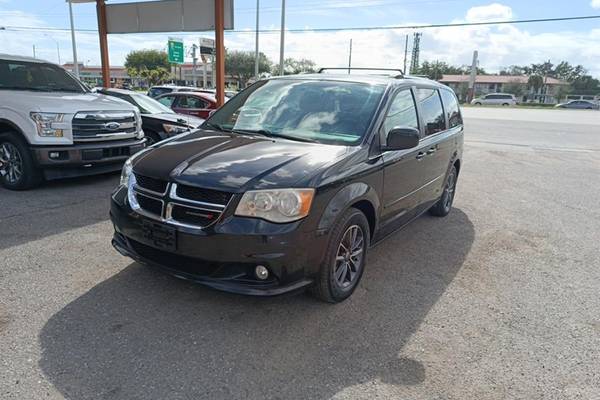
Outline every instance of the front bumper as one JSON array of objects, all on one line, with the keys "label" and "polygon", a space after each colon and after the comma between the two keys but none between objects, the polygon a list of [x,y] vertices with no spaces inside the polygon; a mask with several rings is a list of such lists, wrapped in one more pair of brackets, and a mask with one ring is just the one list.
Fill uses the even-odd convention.
[{"label": "front bumper", "polygon": [[120,170],[125,160],[145,147],[146,139],[135,139],[131,140],[124,140],[78,144],[67,146],[32,146],[31,151],[38,166],[43,169],[46,179],[54,179],[95,174],[116,171]]},{"label": "front bumper", "polygon": [[[134,212],[126,203],[121,189],[114,194],[111,203],[111,219],[115,228],[112,244],[122,254],[130,257],[143,264],[155,266],[172,275],[221,290],[240,294],[262,296],[272,296],[299,290],[311,284],[321,264],[325,249],[326,237],[318,237],[316,232],[303,232],[300,228],[301,224],[285,227],[281,225],[224,214],[218,223],[200,232],[192,232],[176,226],[176,250],[165,250],[157,247],[145,237],[142,227],[143,221],[149,219]],[[269,276],[264,282],[255,277],[254,268],[258,265],[264,265],[269,271]],[[257,224],[253,229],[249,224]]]}]

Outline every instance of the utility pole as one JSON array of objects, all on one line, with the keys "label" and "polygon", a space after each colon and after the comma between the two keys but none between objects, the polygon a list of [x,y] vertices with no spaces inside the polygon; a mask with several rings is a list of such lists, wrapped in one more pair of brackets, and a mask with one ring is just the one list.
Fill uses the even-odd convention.
[{"label": "utility pole", "polygon": [[109,52],[108,51],[106,7],[105,0],[96,0],[96,8],[98,23],[99,39],[100,49],[101,63],[103,86],[105,88],[110,88],[111,84],[110,79]]},{"label": "utility pole", "polygon": [[352,73],[351,72],[352,54],[352,37],[350,40],[349,49],[349,53],[348,70],[348,74]]},{"label": "utility pole", "polygon": [[76,42],[75,35],[73,15],[72,8],[72,4],[71,0],[68,0],[69,9],[70,23],[71,33],[72,49],[73,55],[74,73],[77,78],[79,78],[79,68],[77,58]]},{"label": "utility pole", "polygon": [[222,106],[225,102],[224,92],[225,82],[225,59],[224,36],[224,0],[215,0],[215,48],[217,57],[216,58],[215,68],[213,70],[213,75],[216,79],[216,93],[217,107]]},{"label": "utility pole", "polygon": [[37,46],[33,45],[33,58],[36,58],[36,47]]},{"label": "utility pole", "polygon": [[281,21],[280,47],[280,56],[279,71],[279,75],[284,75],[284,58],[285,36],[285,0],[282,0]]},{"label": "utility pole", "polygon": [[477,73],[478,56],[478,52],[476,49],[473,53],[473,59],[472,63],[470,76],[468,86],[467,102],[469,103],[473,100],[475,93],[475,85]]},{"label": "utility pole", "polygon": [[196,53],[198,48],[199,47],[195,44],[193,44],[192,47],[192,53],[193,67],[192,71],[193,79],[193,83],[194,87],[197,87],[197,80],[196,75],[197,61],[198,61]]},{"label": "utility pole", "polygon": [[408,46],[409,36],[410,35],[406,34],[405,43],[404,62],[403,72],[404,74],[408,74],[407,68],[407,64]]},{"label": "utility pole", "polygon": [[255,78],[258,79],[259,73],[259,6],[260,0],[256,0],[256,21],[255,42]]}]

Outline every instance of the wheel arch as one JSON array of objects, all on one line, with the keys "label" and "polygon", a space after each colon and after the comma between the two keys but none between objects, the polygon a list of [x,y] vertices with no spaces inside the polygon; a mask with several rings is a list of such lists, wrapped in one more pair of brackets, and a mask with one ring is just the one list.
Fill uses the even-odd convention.
[{"label": "wheel arch", "polygon": [[370,234],[372,238],[377,228],[378,220],[378,212],[380,205],[379,197],[374,189],[365,183],[361,182],[356,182],[346,186],[337,192],[329,201],[320,219],[318,227],[319,231],[326,231],[332,228],[339,216],[343,214],[349,208],[354,207],[360,210],[366,217],[369,223]]},{"label": "wheel arch", "polygon": [[14,133],[28,144],[29,144],[29,142],[26,136],[23,132],[19,127],[18,125],[11,121],[3,118],[0,118],[0,136],[1,134],[10,133]]}]

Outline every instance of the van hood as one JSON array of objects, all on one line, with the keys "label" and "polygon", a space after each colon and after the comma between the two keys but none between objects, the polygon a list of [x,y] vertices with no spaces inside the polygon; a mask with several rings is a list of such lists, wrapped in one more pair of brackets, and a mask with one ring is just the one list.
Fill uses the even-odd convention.
[{"label": "van hood", "polygon": [[194,186],[232,192],[242,192],[253,189],[310,186],[310,178],[314,176],[326,166],[334,163],[350,151],[349,147],[298,142],[287,139],[245,135],[207,130],[201,130],[178,136],[173,140],[168,140],[140,155],[133,163],[134,173],[159,179],[173,181]]},{"label": "van hood", "polygon": [[32,111],[57,113],[74,114],[80,111],[124,111],[137,110],[136,107],[123,100],[114,97],[93,93],[46,92],[20,91],[10,91],[11,101],[11,105],[20,105],[22,109]]}]

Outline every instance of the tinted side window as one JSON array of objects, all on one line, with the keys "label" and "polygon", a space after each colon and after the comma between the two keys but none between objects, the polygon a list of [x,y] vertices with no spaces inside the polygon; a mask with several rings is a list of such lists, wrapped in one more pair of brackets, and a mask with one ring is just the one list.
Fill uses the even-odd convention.
[{"label": "tinted side window", "polygon": [[397,94],[390,106],[383,124],[384,134],[385,132],[386,137],[390,130],[396,127],[407,127],[419,129],[416,108],[412,94],[410,90],[403,90]]},{"label": "tinted side window", "polygon": [[445,122],[445,118],[440,97],[437,90],[432,89],[418,88],[416,91],[417,101],[419,102],[422,114],[422,119],[425,126],[425,134],[430,135],[442,131],[446,129]]},{"label": "tinted side window", "polygon": [[179,100],[178,107],[185,108],[191,108],[189,109],[198,108],[206,108],[206,105],[204,101],[196,97],[190,96],[181,96]]},{"label": "tinted side window", "polygon": [[174,101],[175,97],[173,96],[165,96],[156,100],[158,101],[162,104],[168,107],[171,107]]},{"label": "tinted side window", "polygon": [[449,123],[449,129],[460,125],[463,123],[458,104],[457,100],[454,94],[447,90],[441,90],[440,92]]}]

